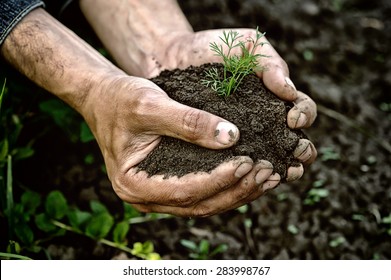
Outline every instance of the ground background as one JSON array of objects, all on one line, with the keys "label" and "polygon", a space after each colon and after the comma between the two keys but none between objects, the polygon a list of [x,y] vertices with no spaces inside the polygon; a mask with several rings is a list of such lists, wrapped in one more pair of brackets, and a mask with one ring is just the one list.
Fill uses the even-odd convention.
[{"label": "ground background", "polygon": [[[387,1],[342,0],[306,1],[250,0],[240,1],[202,0],[198,1],[179,1],[195,30],[227,27],[258,27],[266,32],[269,40],[289,65],[292,79],[299,89],[309,94],[319,105],[319,115],[312,128],[305,131],[319,151],[319,158],[307,171],[300,181],[289,184],[284,184],[264,197],[252,203],[248,208],[205,219],[191,219],[171,218],[133,225],[128,235],[129,242],[152,240],[157,252],[165,259],[188,259],[190,251],[179,242],[184,239],[199,243],[203,238],[214,248],[222,243],[228,245],[225,251],[212,257],[216,259],[391,259],[391,236],[386,232],[391,226],[384,218],[391,214],[391,155],[390,150],[391,128],[391,97],[390,93],[391,73],[390,45],[391,27],[391,3]],[[68,135],[61,130],[52,127],[34,144],[35,156],[15,166],[15,181],[38,192],[47,193],[52,189],[60,189],[71,203],[84,207],[90,199],[98,199],[108,205],[111,211],[115,212],[121,203],[112,192],[110,184],[101,169],[102,160],[94,143],[83,144],[69,141]],[[78,235],[69,234],[44,243],[52,258],[98,259],[126,258],[130,256]],[[8,84],[16,91],[36,89],[14,73],[8,72],[11,81],[21,81],[16,85]],[[24,138],[39,131],[35,121],[25,127]],[[36,110],[33,97],[31,103],[21,110],[30,110],[33,118]],[[86,155],[93,155],[95,159],[92,163],[86,159]]]}]

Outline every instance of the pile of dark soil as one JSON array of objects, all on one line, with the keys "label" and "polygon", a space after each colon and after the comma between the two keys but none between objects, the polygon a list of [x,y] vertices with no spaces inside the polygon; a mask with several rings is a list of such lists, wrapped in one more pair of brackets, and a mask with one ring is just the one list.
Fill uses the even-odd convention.
[{"label": "pile of dark soil", "polygon": [[206,78],[204,72],[213,67],[222,70],[222,65],[207,65],[193,67],[183,70],[165,71],[155,78],[151,80],[162,88],[171,98],[179,102],[217,115],[235,124],[239,128],[241,137],[237,144],[231,148],[220,150],[214,150],[208,149],[170,137],[163,137],[157,148],[151,152],[147,158],[137,166],[142,170],[146,170],[150,175],[161,174],[168,176],[181,176],[193,172],[205,171],[209,172],[219,164],[230,159],[235,156],[249,156],[256,162],[260,160],[267,160],[272,163],[275,171],[285,178],[288,166],[297,164],[292,154],[302,133],[289,129],[286,124],[287,112],[292,105],[279,100],[274,94],[267,90],[255,75],[248,75],[242,82],[236,92],[226,97],[220,96],[213,90],[201,84],[201,80]]}]

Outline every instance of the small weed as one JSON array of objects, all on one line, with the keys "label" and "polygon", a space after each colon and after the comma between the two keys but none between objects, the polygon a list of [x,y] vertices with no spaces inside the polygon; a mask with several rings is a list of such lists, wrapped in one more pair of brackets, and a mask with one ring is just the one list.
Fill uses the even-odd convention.
[{"label": "small weed", "polygon": [[[222,58],[224,67],[223,72],[223,77],[221,78],[217,69],[213,68],[206,72],[206,79],[201,81],[203,84],[210,87],[220,95],[224,96],[228,96],[236,90],[245,76],[254,72],[258,67],[258,59],[265,56],[263,55],[255,53],[257,47],[262,46],[266,43],[259,40],[264,36],[264,33],[260,33],[257,27],[256,32],[256,38],[246,38],[246,42],[240,40],[243,36],[236,31],[223,31],[223,36],[219,38],[228,49],[227,53],[224,52],[223,45],[219,45],[215,42],[210,43],[210,49],[218,56]],[[232,54],[233,50],[237,48],[240,48],[241,54]],[[251,48],[250,50],[246,47],[246,43],[251,43]]]},{"label": "small weed", "polygon": [[307,205],[313,205],[321,201],[321,199],[328,197],[329,193],[329,190],[321,187],[324,186],[325,182],[324,180],[318,180],[314,182],[311,189],[307,192],[306,198],[304,200],[304,204]]},{"label": "small weed", "polygon": [[333,147],[321,147],[319,151],[321,156],[320,157],[321,160],[325,162],[325,161],[336,160],[340,160],[341,158],[340,154],[338,152],[337,153]]},{"label": "small weed", "polygon": [[330,247],[335,248],[340,246],[344,244],[345,242],[346,244],[346,239],[342,236],[340,236],[330,241],[329,244]]},{"label": "small weed", "polygon": [[297,235],[299,232],[300,231],[298,227],[292,224],[289,224],[287,228],[288,232],[289,232],[293,235]]},{"label": "small weed", "polygon": [[225,252],[228,248],[229,247],[225,244],[221,244],[217,246],[212,250],[211,250],[209,241],[202,239],[198,244],[193,241],[182,239],[180,242],[182,245],[190,250],[189,257],[196,260],[204,260],[209,259],[217,254]]},{"label": "small weed", "polygon": [[313,61],[314,59],[314,55],[313,51],[312,51],[308,49],[306,49],[305,51],[304,49],[302,56],[303,54],[303,58],[307,61]]},{"label": "small weed", "polygon": [[388,227],[387,231],[388,235],[390,235],[391,237],[391,212],[387,217],[383,217],[381,221],[381,223],[385,225],[387,227]]},{"label": "small weed", "polygon": [[248,212],[249,206],[246,204],[245,204],[240,207],[236,209],[239,213],[244,214]]},{"label": "small weed", "polygon": [[289,198],[287,197],[289,197],[287,193],[281,192],[282,193],[278,193],[277,198],[278,201],[283,201],[287,199]]},{"label": "small weed", "polygon": [[143,243],[139,242],[137,242],[133,244],[132,253],[133,255],[138,257],[142,259],[151,260],[158,260],[160,259],[160,255],[154,252],[154,246],[152,242],[151,241],[147,241]]},{"label": "small weed", "polygon": [[5,78],[0,94],[0,115],[1,113],[1,109],[3,97],[6,90],[6,80]]},{"label": "small weed", "polygon": [[[129,232],[131,219],[141,217],[141,214],[128,204],[124,203],[124,212],[122,221],[117,219],[110,213],[105,205],[98,201],[90,201],[90,211],[84,211],[80,210],[76,207],[70,206],[61,191],[56,190],[49,193],[43,201],[39,194],[31,191],[24,191],[19,202],[12,205],[12,210],[7,213],[8,220],[11,220],[9,213],[12,213],[12,221],[10,229],[10,234],[9,245],[6,253],[0,253],[0,256],[7,258],[28,258],[23,256],[17,257],[22,251],[27,252],[38,253],[45,249],[41,245],[43,242],[56,237],[65,235],[67,231],[73,232],[90,238],[104,244],[121,250],[139,258],[146,259],[160,259],[159,254],[155,253],[152,242],[147,241],[143,243],[138,242],[134,243],[132,249],[127,246],[127,235]],[[41,235],[44,233],[44,239],[36,239],[36,235]],[[38,234],[37,228],[41,232]]]},{"label": "small weed", "polygon": [[353,214],[352,216],[352,220],[357,221],[365,221],[366,219],[366,217],[364,215],[360,214]]}]

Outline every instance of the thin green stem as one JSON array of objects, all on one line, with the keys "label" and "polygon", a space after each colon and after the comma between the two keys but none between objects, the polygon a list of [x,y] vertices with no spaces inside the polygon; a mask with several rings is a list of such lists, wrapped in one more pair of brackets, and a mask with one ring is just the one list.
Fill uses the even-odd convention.
[{"label": "thin green stem", "polygon": [[6,83],[6,79],[5,79],[3,84],[2,89],[0,93],[0,114],[1,112],[2,102],[5,90]]},{"label": "thin green stem", "polygon": [[17,254],[7,253],[0,252],[0,258],[11,259],[28,260],[32,260],[32,259],[26,256],[21,255]]},{"label": "thin green stem", "polygon": [[[109,240],[105,239],[99,239],[97,241],[103,244],[119,249],[128,253],[132,254],[132,250],[126,246],[121,244],[118,244]],[[52,220],[52,223],[56,226],[58,227],[66,230],[72,232],[82,235],[86,236],[85,234],[77,229],[73,228],[73,227],[63,223],[56,220]]]}]

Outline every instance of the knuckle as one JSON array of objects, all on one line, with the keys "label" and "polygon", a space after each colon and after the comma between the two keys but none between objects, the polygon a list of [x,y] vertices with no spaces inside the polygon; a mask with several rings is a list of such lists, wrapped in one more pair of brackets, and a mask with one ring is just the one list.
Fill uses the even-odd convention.
[{"label": "knuckle", "polygon": [[240,201],[245,199],[252,194],[252,193],[255,189],[255,184],[250,184],[248,181],[248,179],[244,179],[241,185],[242,187],[237,188],[238,190],[235,196],[236,197],[236,201]]},{"label": "knuckle", "polygon": [[196,217],[200,217],[200,218],[204,217],[208,217],[214,215],[215,213],[213,209],[213,208],[210,207],[205,205],[199,206],[194,208],[192,212],[192,216]]},{"label": "knuckle", "polygon": [[130,108],[134,108],[133,109],[137,116],[142,116],[154,110],[158,105],[159,104],[158,99],[161,97],[158,93],[153,90],[149,90],[147,94],[138,94],[137,98],[133,98],[131,106]]},{"label": "knuckle", "polygon": [[184,115],[183,119],[182,120],[182,126],[185,131],[186,131],[188,139],[191,140],[195,140],[200,138],[206,133],[207,127],[207,123],[206,119],[203,114],[202,111],[191,109],[189,109]]},{"label": "knuckle", "polygon": [[177,190],[171,194],[170,199],[170,204],[181,207],[190,207],[190,206],[194,205],[195,201],[194,196],[193,196],[188,193],[184,191],[179,191]]}]

